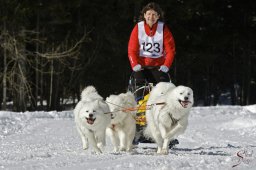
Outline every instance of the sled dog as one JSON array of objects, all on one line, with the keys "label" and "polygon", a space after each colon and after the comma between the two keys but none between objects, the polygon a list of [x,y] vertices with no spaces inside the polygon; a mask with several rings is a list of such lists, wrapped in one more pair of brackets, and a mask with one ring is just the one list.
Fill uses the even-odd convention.
[{"label": "sled dog", "polygon": [[111,120],[111,116],[108,114],[104,114],[110,111],[108,106],[100,95],[98,94],[96,89],[92,86],[88,86],[82,91],[81,95],[81,99],[76,106],[74,110],[74,114],[76,126],[79,134],[81,136],[83,148],[84,150],[88,149],[90,143],[96,153],[102,153],[103,146],[105,145],[105,139],[106,129],[109,124]]},{"label": "sled dog", "polygon": [[107,134],[110,138],[114,148],[114,152],[123,151],[131,151],[132,147],[132,143],[135,135],[136,127],[135,115],[135,111],[128,110],[128,108],[132,108],[136,107],[137,103],[136,103],[134,95],[130,92],[126,92],[128,93],[122,93],[118,95],[111,95],[107,97],[106,101],[109,106],[111,113],[111,123],[108,127],[106,133],[107,131]]},{"label": "sled dog", "polygon": [[158,82],[160,83],[156,84],[155,88],[154,86],[150,93],[150,96],[147,102],[147,105],[149,105],[155,102],[156,99],[163,95],[167,93],[167,91],[168,91],[176,87],[173,83],[169,82]]},{"label": "sled dog", "polygon": [[[162,91],[163,86],[157,85],[152,89],[152,93],[149,98],[148,104],[153,104],[152,108],[148,110],[147,109],[146,114],[147,126],[144,132],[145,136],[152,138],[156,143],[158,147],[157,152],[159,154],[168,154],[169,150],[169,145],[170,141],[177,137],[177,136],[181,134],[186,130],[188,123],[188,116],[194,101],[193,96],[193,92],[191,88],[183,86],[179,86],[175,87],[174,85],[164,86],[168,90],[162,94],[158,93]],[[155,103],[163,103],[158,105]]]}]

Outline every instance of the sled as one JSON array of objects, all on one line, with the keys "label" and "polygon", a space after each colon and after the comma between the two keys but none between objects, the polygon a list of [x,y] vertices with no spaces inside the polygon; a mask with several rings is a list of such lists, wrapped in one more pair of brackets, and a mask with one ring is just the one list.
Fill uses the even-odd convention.
[{"label": "sled", "polygon": [[151,143],[151,141],[150,141],[144,137],[143,132],[143,131],[146,126],[146,118],[145,114],[147,107],[146,105],[151,91],[153,87],[153,83],[148,82],[145,80],[143,80],[143,84],[138,84],[132,73],[129,80],[128,91],[130,91],[134,94],[135,98],[136,101],[138,105],[136,113],[136,118],[135,116],[136,122],[136,133],[134,141],[134,144],[143,143]]}]

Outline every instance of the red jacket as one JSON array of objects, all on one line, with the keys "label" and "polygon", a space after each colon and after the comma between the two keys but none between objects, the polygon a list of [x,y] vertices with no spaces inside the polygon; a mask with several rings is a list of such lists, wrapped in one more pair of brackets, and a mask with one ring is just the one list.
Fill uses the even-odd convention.
[{"label": "red jacket", "polygon": [[[172,64],[174,58],[175,52],[175,43],[172,34],[166,25],[164,25],[163,38],[164,36],[163,45],[164,56],[160,57],[161,58],[156,58],[140,57],[139,54],[139,49],[138,30],[138,24],[136,24],[130,36],[130,38],[128,46],[128,55],[132,69],[135,65],[139,64],[143,67],[144,66],[159,66],[164,65],[170,68]],[[154,36],[155,33],[157,28],[157,23],[153,25],[152,30],[144,21],[144,26],[146,34],[149,36]]]}]

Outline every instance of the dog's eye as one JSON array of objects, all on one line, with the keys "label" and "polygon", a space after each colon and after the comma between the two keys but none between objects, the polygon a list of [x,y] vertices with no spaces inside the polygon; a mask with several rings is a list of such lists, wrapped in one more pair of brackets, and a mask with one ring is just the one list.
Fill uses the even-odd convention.
[{"label": "dog's eye", "polygon": [[94,109],[93,112],[96,112]]},{"label": "dog's eye", "polygon": [[90,111],[86,110],[87,113]]},{"label": "dog's eye", "polygon": [[181,96],[183,93],[180,93]]},{"label": "dog's eye", "polygon": [[190,93],[187,94],[190,95]]}]

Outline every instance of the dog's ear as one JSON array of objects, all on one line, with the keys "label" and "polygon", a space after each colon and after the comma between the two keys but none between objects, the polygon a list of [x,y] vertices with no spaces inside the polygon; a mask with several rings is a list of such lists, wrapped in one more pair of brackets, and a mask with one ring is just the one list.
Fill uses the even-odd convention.
[{"label": "dog's ear", "polygon": [[133,99],[134,98],[135,100],[135,97],[133,93],[129,91],[126,93],[127,98],[129,99]]},{"label": "dog's ear", "polygon": [[135,100],[135,99],[134,95],[130,92],[128,92],[124,94],[120,94],[120,96],[123,102],[130,105],[132,107],[138,104],[137,103]]},{"label": "dog's ear", "polygon": [[108,104],[101,100],[96,100],[97,104],[103,111],[104,112],[110,112],[109,106],[107,105]]},{"label": "dog's ear", "polygon": [[127,97],[128,95],[127,99],[130,101],[127,101],[133,105],[137,105],[137,102],[136,102],[134,94],[131,92],[127,92]]},{"label": "dog's ear", "polygon": [[105,101],[111,102],[113,100],[114,96],[115,95],[111,95],[105,99],[107,100]]},{"label": "dog's ear", "polygon": [[123,93],[119,95],[120,99],[123,103],[127,103],[128,101],[128,97],[126,93],[125,94]]},{"label": "dog's ear", "polygon": [[101,106],[101,104],[100,100],[96,100],[92,103],[96,106],[99,107]]}]

